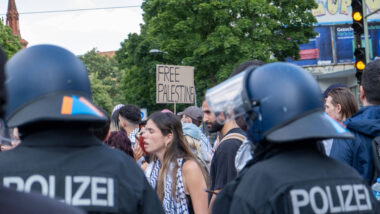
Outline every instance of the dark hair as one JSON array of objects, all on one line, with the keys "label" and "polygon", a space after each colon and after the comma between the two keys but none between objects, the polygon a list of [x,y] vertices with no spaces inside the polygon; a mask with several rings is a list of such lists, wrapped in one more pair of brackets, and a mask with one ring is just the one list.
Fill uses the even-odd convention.
[{"label": "dark hair", "polygon": [[236,68],[234,70],[230,75],[229,78],[234,76],[242,72],[247,68],[251,66],[255,66],[256,68],[265,64],[264,62],[259,60],[253,59],[253,60],[245,62],[241,64]]},{"label": "dark hair", "polygon": [[129,104],[124,106],[119,109],[119,115],[121,116],[129,122],[133,124],[139,124],[141,121],[141,117],[140,108],[135,105]]},{"label": "dark hair", "polygon": [[377,59],[367,64],[363,72],[362,77],[362,86],[364,90],[366,97],[367,101],[372,104],[380,104],[380,59]]},{"label": "dark hair", "polygon": [[341,113],[345,118],[349,118],[353,116],[358,110],[358,105],[354,95],[352,93],[348,88],[340,87],[339,87],[331,89],[328,93],[328,97],[329,95],[332,99],[332,105],[335,106],[339,104],[340,104],[341,108]]},{"label": "dark hair", "polygon": [[109,131],[110,127],[110,119],[107,113],[104,109],[100,109],[104,114],[105,116],[106,114],[107,119],[106,123],[101,127],[91,128],[89,129],[91,133],[95,136],[100,140],[103,142],[104,141],[105,141]]},{"label": "dark hair", "polygon": [[[157,185],[157,192],[161,200],[163,199],[164,189],[164,178],[169,169],[170,162],[174,164],[173,172],[176,172],[178,168],[177,158],[183,158],[185,161],[190,159],[196,161],[198,165],[204,174],[206,180],[207,176],[204,172],[203,168],[194,155],[190,149],[187,142],[182,129],[182,125],[179,119],[173,114],[158,112],[156,112],[149,116],[148,121],[151,120],[158,128],[161,131],[162,135],[166,136],[171,133],[173,136],[172,142],[167,145],[163,159],[162,168],[162,172],[159,177]],[[177,182],[172,182],[172,194],[175,195],[176,183]],[[177,180],[176,179],[176,173],[173,173],[172,177],[173,181]],[[153,158],[156,160],[158,159],[153,154]]]},{"label": "dark hair", "polygon": [[131,142],[127,135],[124,131],[115,131],[111,132],[109,137],[105,143],[110,146],[114,148],[116,148],[122,151],[133,158],[134,157],[133,152],[132,145],[131,147]]},{"label": "dark hair", "polygon": [[340,87],[341,88],[347,88],[347,86],[343,84],[339,83],[335,83],[330,85],[329,85],[327,89],[323,92],[324,98],[327,98],[328,96],[328,94],[332,89]]}]

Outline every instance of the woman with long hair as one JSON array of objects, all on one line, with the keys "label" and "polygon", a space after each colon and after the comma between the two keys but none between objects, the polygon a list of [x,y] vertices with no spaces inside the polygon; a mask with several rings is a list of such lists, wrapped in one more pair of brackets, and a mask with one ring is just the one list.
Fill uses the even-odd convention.
[{"label": "woman with long hair", "polygon": [[163,207],[166,213],[208,213],[207,193],[204,191],[207,187],[207,175],[202,167],[187,145],[186,140],[183,134],[181,122],[174,114],[156,112],[149,117],[143,134],[145,150],[153,155],[153,160],[149,165],[145,171],[148,180],[151,185],[156,191],[163,204]]}]

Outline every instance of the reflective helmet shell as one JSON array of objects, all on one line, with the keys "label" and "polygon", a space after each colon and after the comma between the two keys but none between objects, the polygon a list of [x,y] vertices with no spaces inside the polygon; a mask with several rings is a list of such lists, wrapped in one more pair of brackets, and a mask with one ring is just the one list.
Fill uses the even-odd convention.
[{"label": "reflective helmet shell", "polygon": [[258,68],[253,72],[248,73],[246,77],[245,84],[246,94],[253,105],[251,110],[248,114],[247,121],[249,125],[249,130],[254,137],[256,142],[265,139],[274,142],[284,142],[312,138],[321,139],[333,137],[353,137],[348,131],[333,121],[328,115],[324,113],[324,99],[318,84],[310,74],[303,69],[293,64],[279,62],[265,65]]},{"label": "reflective helmet shell", "polygon": [[37,45],[22,50],[13,56],[6,64],[6,75],[7,77],[6,86],[8,94],[8,104],[6,110],[6,122],[9,127],[21,126],[27,124],[40,121],[85,121],[97,123],[104,123],[106,119],[105,115],[91,103],[91,86],[85,66],[76,56],[66,49],[52,45]]}]

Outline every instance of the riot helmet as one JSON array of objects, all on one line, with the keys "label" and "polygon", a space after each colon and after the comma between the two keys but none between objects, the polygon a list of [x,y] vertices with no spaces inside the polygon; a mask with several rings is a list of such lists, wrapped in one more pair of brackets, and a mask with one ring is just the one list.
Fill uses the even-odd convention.
[{"label": "riot helmet", "polygon": [[85,122],[97,126],[103,126],[108,118],[91,102],[91,88],[88,74],[84,65],[74,54],[63,48],[52,45],[37,45],[22,50],[13,56],[7,63],[5,69],[7,78],[6,82],[6,86],[8,94],[8,103],[5,117],[8,127],[15,127],[22,126],[38,122],[55,122],[59,121],[74,122]]},{"label": "riot helmet", "polygon": [[229,119],[244,114],[248,125],[248,134],[253,142],[258,142],[264,139],[274,143],[279,143],[309,139],[346,138],[353,138],[352,134],[331,118],[324,111],[324,99],[318,84],[308,72],[297,66],[289,63],[276,62],[262,66],[256,69],[251,67],[247,68],[245,72],[214,87],[206,92],[206,98],[211,110],[216,114],[216,118],[223,118],[218,122],[224,122]]}]

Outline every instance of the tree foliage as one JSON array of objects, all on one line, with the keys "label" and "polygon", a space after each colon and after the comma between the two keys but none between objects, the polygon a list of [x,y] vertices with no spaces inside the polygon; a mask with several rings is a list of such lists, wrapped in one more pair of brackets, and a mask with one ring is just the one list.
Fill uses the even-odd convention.
[{"label": "tree foliage", "polygon": [[0,46],[4,51],[8,57],[9,58],[22,48],[20,41],[18,37],[12,34],[12,31],[10,27],[5,25],[0,21]]},{"label": "tree foliage", "polygon": [[134,33],[128,35],[128,37],[122,44],[122,48],[117,51],[115,56],[123,69],[125,69],[121,82],[121,87],[126,103],[134,104],[142,108],[146,108],[150,111],[154,111],[166,108],[172,109],[172,105],[162,104],[156,105],[156,90],[155,86],[156,74],[156,64],[165,64],[165,57],[164,53],[150,53],[150,50],[155,48],[152,41],[145,37],[144,32],[140,35]]},{"label": "tree foliage", "polygon": [[118,63],[113,57],[101,56],[96,49],[92,49],[92,50],[83,55],[79,57],[85,65],[89,74],[90,81],[92,86],[93,100],[94,103],[108,112],[111,113],[114,105],[125,102],[124,101],[120,92],[120,80],[122,76],[122,71],[118,67]]},{"label": "tree foliage", "polygon": [[[299,44],[307,43],[310,38],[316,35],[312,26],[316,21],[310,11],[317,6],[314,0],[198,0],[147,0],[143,2],[144,18],[145,23],[142,27],[140,35],[132,34],[122,43],[122,47],[117,53],[117,59],[122,67],[126,69],[128,74],[124,76],[122,83],[124,88],[128,85],[130,92],[125,96],[136,96],[132,100],[138,102],[142,99],[147,99],[150,103],[146,106],[152,106],[155,101],[155,63],[158,61],[167,64],[195,66],[195,84],[198,96],[202,97],[206,89],[226,79],[236,66],[241,63],[253,59],[259,59],[265,62],[283,60],[287,57],[299,57]],[[159,49],[163,53],[153,56],[148,52],[152,49]],[[145,78],[144,85],[140,82]],[[201,99],[197,98],[199,104]]]}]

